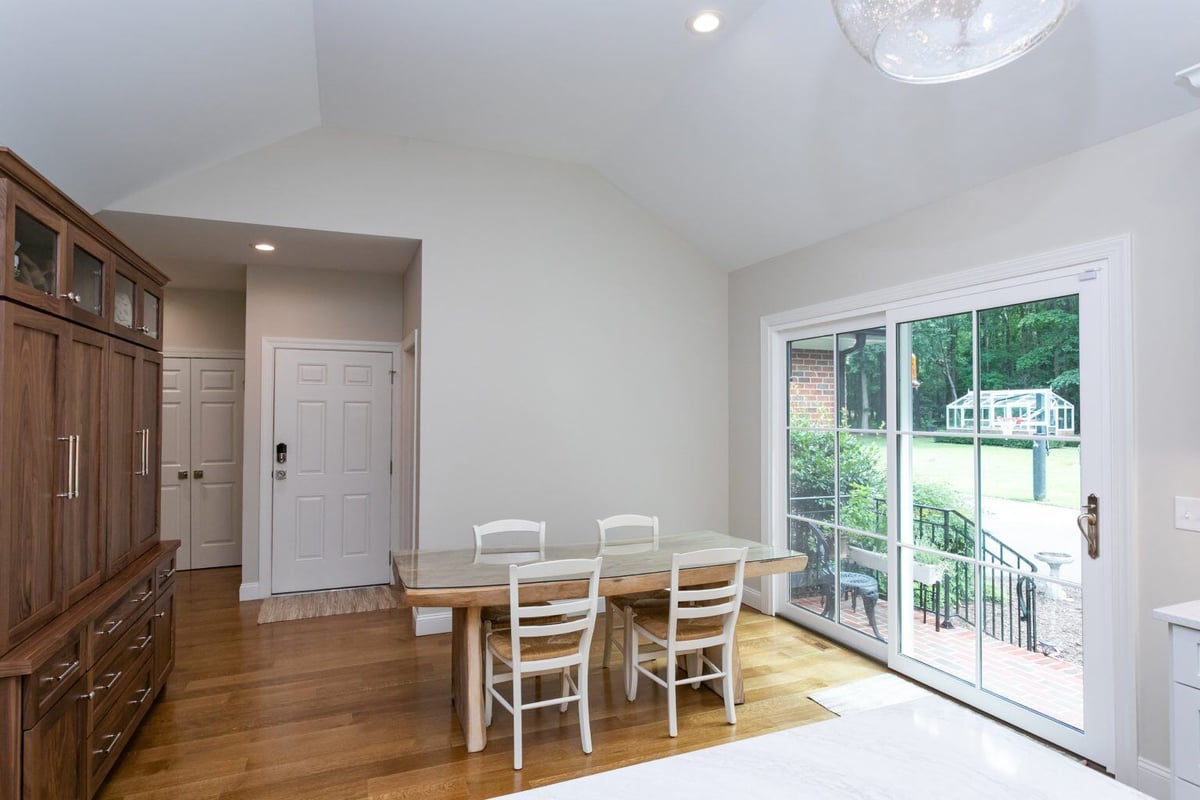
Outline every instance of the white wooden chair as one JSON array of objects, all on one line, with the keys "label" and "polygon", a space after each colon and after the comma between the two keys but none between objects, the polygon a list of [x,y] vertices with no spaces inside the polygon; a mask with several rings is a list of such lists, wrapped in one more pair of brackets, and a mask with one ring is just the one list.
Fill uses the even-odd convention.
[{"label": "white wooden chair", "polygon": [[[485,691],[513,715],[514,769],[522,769],[522,710],[558,704],[564,712],[569,702],[578,702],[581,742],[584,753],[592,752],[588,703],[588,658],[596,619],[601,558],[575,559],[509,566],[510,626],[507,631],[495,630],[488,636],[485,664]],[[522,603],[519,596],[522,585],[573,576],[589,578],[586,597],[546,603]],[[522,677],[561,672],[561,697],[525,703],[522,696]],[[511,682],[511,704],[496,688],[500,682]],[[509,668],[507,673],[496,673],[495,660]],[[571,677],[571,666],[576,668],[577,678]],[[491,724],[490,703],[486,723]]]},{"label": "white wooden chair", "polygon": [[[502,519],[473,526],[475,545],[474,564],[516,564],[543,561],[545,557],[545,541],[546,523],[520,519]],[[481,609],[481,633],[485,644],[489,634],[496,629],[508,628],[509,620],[509,606],[486,606]],[[490,695],[485,694],[485,714],[489,725],[492,713],[492,700]]]},{"label": "white wooden chair", "polygon": [[[628,553],[657,550],[659,539],[659,522],[657,516],[648,516],[636,514],[620,514],[597,520],[601,555],[616,553]],[[624,657],[633,611],[638,605],[665,605],[669,594],[663,590],[606,597],[605,632],[603,667],[609,669],[611,661],[611,653],[615,646]],[[612,536],[613,529],[635,529],[639,532],[633,540]],[[626,634],[623,640],[617,640],[614,634],[618,629]],[[628,678],[626,674],[625,691],[629,691]]]},{"label": "white wooden chair", "polygon": [[[626,664],[629,677],[629,701],[636,699],[638,674],[644,675],[668,690],[669,736],[677,737],[676,688],[677,684],[689,684],[696,688],[704,681],[722,679],[727,723],[735,724],[733,673],[733,649],[737,618],[742,598],[746,548],[717,548],[673,555],[669,603],[665,608],[637,609],[634,614]],[[732,577],[693,588],[680,588],[680,570],[720,566],[731,567]],[[645,639],[665,652],[665,680],[643,666],[639,660],[640,639]],[[686,654],[692,667],[687,678],[677,678],[678,658]],[[721,667],[717,667],[702,651],[711,647],[722,647]]]}]

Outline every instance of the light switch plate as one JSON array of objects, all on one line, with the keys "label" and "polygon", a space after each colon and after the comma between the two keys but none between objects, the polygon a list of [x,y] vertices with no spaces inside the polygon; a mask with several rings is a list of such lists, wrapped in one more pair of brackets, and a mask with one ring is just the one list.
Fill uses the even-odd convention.
[{"label": "light switch plate", "polygon": [[1175,529],[1200,532],[1200,498],[1176,496],[1174,500],[1175,504]]}]

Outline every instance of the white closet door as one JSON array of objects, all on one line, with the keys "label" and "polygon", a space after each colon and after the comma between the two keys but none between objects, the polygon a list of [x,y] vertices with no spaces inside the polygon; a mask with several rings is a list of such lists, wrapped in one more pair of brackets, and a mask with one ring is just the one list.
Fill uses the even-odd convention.
[{"label": "white closet door", "polygon": [[177,539],[182,543],[177,556],[177,568],[183,570],[191,569],[191,486],[190,381],[191,375],[189,358],[165,358],[163,368],[162,433],[161,538],[165,540]]},{"label": "white closet door", "polygon": [[191,359],[191,362],[191,508],[191,562],[193,568],[232,566],[241,563],[242,455],[242,410],[244,362],[239,359]]}]

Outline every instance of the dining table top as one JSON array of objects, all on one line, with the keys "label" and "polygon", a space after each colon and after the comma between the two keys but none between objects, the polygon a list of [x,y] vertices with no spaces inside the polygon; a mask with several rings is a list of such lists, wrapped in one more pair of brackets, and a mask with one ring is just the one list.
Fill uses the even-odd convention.
[{"label": "dining table top", "polygon": [[[507,602],[510,565],[538,561],[601,558],[601,594],[667,588],[673,554],[715,548],[747,548],[746,577],[803,570],[808,562],[805,555],[792,550],[718,532],[705,530],[660,535],[656,543],[651,538],[625,538],[601,546],[598,541],[583,543],[549,543],[541,550],[511,548],[480,552],[474,549],[398,551],[393,554],[393,568],[402,597],[408,605],[473,606]],[[546,581],[541,599],[554,599],[561,590],[562,580]],[[686,584],[712,579],[711,569],[688,570]]]}]

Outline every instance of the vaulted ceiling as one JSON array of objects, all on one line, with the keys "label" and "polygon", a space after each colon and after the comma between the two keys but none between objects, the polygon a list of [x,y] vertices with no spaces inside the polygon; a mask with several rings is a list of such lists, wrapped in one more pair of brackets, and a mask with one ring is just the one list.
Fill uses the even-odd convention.
[{"label": "vaulted ceiling", "polygon": [[[1172,78],[1176,71],[1200,60],[1200,4],[1186,0],[1084,0],[1047,44],[1012,65],[969,81],[939,86],[910,86],[886,80],[858,58],[842,38],[828,3],[815,0],[612,0],[601,3],[537,0],[207,0],[200,2],[53,0],[0,0],[6,35],[0,56],[0,143],[11,147],[94,211],[168,177],[229,158],[321,124],[589,164],[725,267],[736,269],[1200,107],[1200,96]],[[688,33],[683,21],[702,7],[721,11],[727,25],[712,38]]]}]

